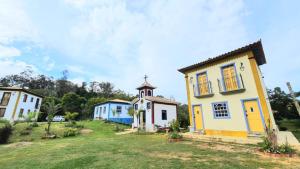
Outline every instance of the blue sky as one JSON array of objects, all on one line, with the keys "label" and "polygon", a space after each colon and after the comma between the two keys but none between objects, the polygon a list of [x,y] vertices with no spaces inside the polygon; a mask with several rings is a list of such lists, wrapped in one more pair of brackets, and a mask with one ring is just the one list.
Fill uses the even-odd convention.
[{"label": "blue sky", "polygon": [[48,1],[20,0],[0,0],[0,76],[20,72],[30,65],[36,73],[41,73],[60,78],[62,70],[67,69],[70,73],[70,80],[76,83],[84,81],[109,81],[115,84],[115,87],[136,95],[135,87],[142,83],[144,74],[148,74],[150,83],[158,87],[156,94],[172,97],[182,102],[186,102],[185,84],[183,75],[177,72],[178,68],[184,67],[261,39],[263,44],[268,64],[261,66],[266,86],[272,88],[279,86],[286,90],[286,81],[290,81],[295,90],[300,90],[299,66],[300,58],[298,50],[300,42],[300,1],[294,0],[270,0],[266,1],[256,0],[193,0],[189,1],[179,0],[166,1],[162,0],[154,0],[150,1],[140,0],[121,1],[107,0],[98,1],[94,0],[54,0]]}]

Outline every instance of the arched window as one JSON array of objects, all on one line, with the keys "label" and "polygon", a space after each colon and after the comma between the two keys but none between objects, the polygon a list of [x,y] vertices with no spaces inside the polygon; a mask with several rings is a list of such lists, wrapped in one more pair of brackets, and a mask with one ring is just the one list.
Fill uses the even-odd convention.
[{"label": "arched window", "polygon": [[144,91],[141,91],[141,97],[144,97]]},{"label": "arched window", "polygon": [[148,90],[148,96],[152,96],[152,94],[151,90]]}]

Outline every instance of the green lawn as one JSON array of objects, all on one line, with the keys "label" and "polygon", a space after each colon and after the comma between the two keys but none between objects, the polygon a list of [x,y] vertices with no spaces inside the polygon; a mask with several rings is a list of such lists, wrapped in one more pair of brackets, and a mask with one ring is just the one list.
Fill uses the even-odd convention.
[{"label": "green lawn", "polygon": [[294,134],[296,138],[300,141],[300,119],[286,119],[282,120],[276,123],[281,127],[285,127]]},{"label": "green lawn", "polygon": [[[292,159],[284,158],[280,160],[260,155],[256,153],[257,146],[219,143],[209,142],[211,143],[186,140],[181,142],[173,143],[168,143],[165,134],[139,135],[135,134],[121,135],[116,135],[114,131],[114,124],[109,124],[97,121],[91,122],[83,122],[85,128],[92,129],[93,133],[84,134],[74,137],[54,139],[55,140],[41,140],[39,136],[43,130],[43,126],[33,129],[32,138],[32,142],[26,142],[13,143],[6,145],[0,145],[0,169],[11,168],[26,168],[30,169],[39,168],[51,168],[55,169],[64,168],[114,168],[118,169],[123,168],[218,168],[296,168],[300,165],[300,161],[298,157]],[[23,136],[17,135],[17,130],[21,129],[21,126],[26,124],[17,124],[12,141],[14,142],[21,141]],[[56,123],[53,130],[59,131],[63,128],[63,124]]]}]

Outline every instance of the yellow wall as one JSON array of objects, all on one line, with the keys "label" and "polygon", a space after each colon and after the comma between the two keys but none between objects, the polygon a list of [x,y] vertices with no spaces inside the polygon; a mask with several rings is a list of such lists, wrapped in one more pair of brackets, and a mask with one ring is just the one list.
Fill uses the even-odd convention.
[{"label": "yellow wall", "polygon": [[[204,126],[207,131],[216,131],[214,130],[223,131],[232,131],[244,133],[247,129],[246,120],[244,115],[244,111],[242,105],[241,99],[262,98],[259,95],[256,82],[261,83],[254,76],[252,69],[253,65],[251,65],[249,58],[253,56],[252,52],[247,52],[242,54],[222,60],[188,72],[186,74],[188,77],[186,81],[187,85],[188,93],[188,98],[190,117],[192,120],[192,115],[191,106],[201,104],[202,108],[204,122]],[[243,78],[244,84],[246,90],[242,93],[238,93],[225,95],[220,94],[217,79],[222,79],[221,70],[220,68],[224,65],[230,64],[235,63],[237,75],[241,74]],[[204,98],[198,98],[194,97],[193,88],[193,84],[196,84],[196,74],[204,71],[207,71],[208,80],[211,81],[212,89],[215,96]],[[228,102],[229,111],[231,119],[214,119],[212,107],[211,103],[218,102],[224,102]],[[240,68],[241,62],[245,66],[244,71],[241,71]],[[265,117],[268,115],[268,111],[265,109],[263,109]],[[190,77],[193,77],[192,82],[194,83],[190,83]],[[191,120],[191,125],[193,125],[193,121]],[[260,99],[260,103],[262,100]],[[208,132],[213,133],[215,132]]]},{"label": "yellow wall", "polygon": [[266,99],[268,98],[265,86],[264,85],[261,72],[254,58],[252,53],[250,53],[249,58],[252,70],[253,70],[253,75],[255,79],[256,85],[257,91],[258,89],[258,94],[262,109],[264,116],[265,123],[267,127],[274,127],[275,122],[273,117],[269,101]]}]

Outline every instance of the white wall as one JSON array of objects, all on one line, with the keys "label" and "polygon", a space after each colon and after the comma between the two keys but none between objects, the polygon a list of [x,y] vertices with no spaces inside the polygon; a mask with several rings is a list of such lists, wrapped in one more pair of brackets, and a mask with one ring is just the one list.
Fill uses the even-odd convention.
[{"label": "white wall", "polygon": [[[168,105],[156,103],[154,105],[154,121],[155,125],[164,126],[169,126],[169,124],[172,120],[176,120],[177,118],[177,116],[176,105]],[[167,120],[162,120],[162,110],[166,110],[167,112]]]},{"label": "white wall", "polygon": [[[21,109],[24,109],[23,116],[27,116],[28,114],[28,110],[31,112],[39,112],[42,100],[42,98],[25,92],[17,91],[0,91],[0,99],[2,99],[3,93],[6,92],[11,92],[11,96],[8,105],[4,107],[6,107],[6,109],[4,117],[5,119],[10,120],[19,120],[19,114]],[[19,103],[17,106],[16,112],[14,118],[15,119],[12,119],[13,112],[18,96],[19,92],[21,92]],[[39,98],[38,108],[36,110],[35,106],[37,98]],[[27,94],[27,98],[26,102],[23,102],[23,99],[25,94]],[[31,98],[33,98],[33,102],[31,102]],[[3,107],[2,105],[1,108]]]},{"label": "white wall", "polygon": [[[146,122],[145,127],[146,125],[146,131],[154,131],[155,127],[155,125],[164,126],[169,126],[169,122],[170,122],[175,119],[176,120],[177,118],[176,105],[169,105],[157,103],[154,103],[154,119],[154,124],[152,124],[152,106],[151,104],[150,109],[147,109],[147,104],[149,101],[152,105],[153,103],[153,102],[144,99],[144,100],[143,104],[140,99],[137,103],[134,104],[138,104],[138,110],[134,110],[136,111],[141,110],[145,110],[146,114]],[[162,120],[162,110],[166,110],[167,112],[167,120]],[[139,126],[137,117],[135,115],[134,118],[133,127],[137,127]],[[139,115],[142,116],[142,114]]]}]

